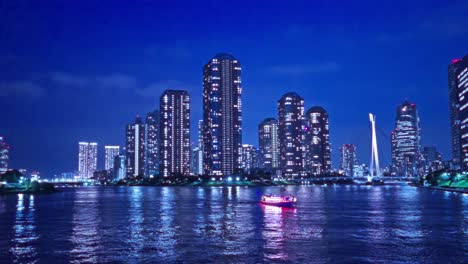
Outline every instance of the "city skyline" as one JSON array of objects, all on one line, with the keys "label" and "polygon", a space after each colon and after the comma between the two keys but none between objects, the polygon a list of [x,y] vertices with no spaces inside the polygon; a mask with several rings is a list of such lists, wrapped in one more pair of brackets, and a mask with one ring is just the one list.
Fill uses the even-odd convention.
[{"label": "city skyline", "polygon": [[[430,4],[396,3],[382,13],[394,11],[400,15],[410,10],[415,14],[414,18],[397,24],[392,23],[396,18],[376,15],[364,20],[358,16],[348,15],[331,19],[316,13],[318,21],[305,14],[302,7],[292,4],[292,10],[283,15],[291,22],[272,25],[275,17],[264,14],[277,12],[280,8],[273,5],[266,7],[270,12],[255,15],[241,9],[244,19],[235,27],[224,27],[228,21],[218,14],[219,24],[212,27],[209,34],[202,30],[209,20],[202,18],[190,27],[194,31],[182,38],[175,34],[195,17],[187,13],[183,21],[174,22],[162,36],[149,35],[159,27],[145,22],[156,20],[164,27],[169,25],[156,15],[137,12],[141,17],[131,16],[133,22],[123,27],[127,21],[109,20],[109,24],[96,23],[96,31],[89,31],[82,17],[76,13],[84,4],[66,4],[57,15],[53,8],[38,11],[21,4],[1,18],[9,25],[8,32],[12,38],[1,44],[6,52],[0,100],[9,108],[6,122],[0,126],[0,133],[10,145],[10,166],[37,170],[49,175],[75,169],[76,143],[82,140],[124,146],[123,127],[137,114],[143,114],[158,107],[157,98],[164,89],[187,89],[193,98],[191,131],[195,131],[196,123],[202,117],[200,72],[204,62],[218,52],[232,53],[243,63],[243,143],[257,145],[257,126],[265,117],[276,116],[276,101],[285,92],[294,91],[304,97],[307,106],[320,105],[330,113],[332,155],[335,165],[338,160],[338,146],[347,143],[357,144],[358,157],[364,162],[370,154],[367,113],[372,112],[378,116],[377,127],[388,137],[393,128],[394,108],[406,98],[417,104],[421,120],[422,146],[435,145],[447,160],[451,155],[449,117],[447,103],[447,67],[453,58],[462,58],[466,53],[467,36],[453,29],[466,28],[467,20],[461,11],[466,9],[466,3],[460,2]],[[29,31],[44,34],[32,34],[27,42],[14,25],[22,24]],[[383,135],[378,135],[380,152],[389,153],[390,145]],[[326,15],[336,11],[336,6],[329,4],[307,10],[320,10]],[[428,31],[418,25],[430,23],[447,27]],[[75,27],[76,31],[52,30],[52,24]],[[117,15],[128,9],[117,5],[108,11]],[[243,31],[238,28],[258,19],[266,24],[258,23]],[[101,18],[98,14],[90,11],[88,19],[99,22]],[[111,107],[101,101],[105,95],[119,108]],[[15,45],[28,51],[23,55],[16,53]],[[399,35],[395,34],[401,27],[410,29]],[[77,39],[83,40],[86,45],[74,46]],[[390,158],[381,157],[384,165],[390,164]],[[45,14],[46,20],[37,21],[38,14]],[[25,111],[25,102],[36,111]],[[159,10],[171,11],[170,3]],[[192,133],[190,142],[196,142],[196,135]],[[361,29],[359,33],[352,27],[353,23]],[[367,15],[371,8],[359,10]],[[30,152],[31,148],[38,151],[37,156]],[[157,13],[157,7],[146,6]],[[16,17],[27,17],[20,22]],[[127,41],[120,42],[121,34]],[[319,38],[321,43],[310,41]],[[68,54],[69,48],[77,51]],[[350,37],[348,30],[356,35]],[[292,48],[283,49],[286,44]],[[137,33],[131,30],[138,27]]]}]

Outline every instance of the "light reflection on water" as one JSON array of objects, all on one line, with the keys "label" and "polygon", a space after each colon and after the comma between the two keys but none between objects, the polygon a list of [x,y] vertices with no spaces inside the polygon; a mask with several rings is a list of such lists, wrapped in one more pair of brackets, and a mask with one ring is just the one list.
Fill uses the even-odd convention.
[{"label": "light reflection on water", "polygon": [[97,208],[98,204],[98,192],[94,189],[82,189],[75,193],[72,224],[73,228],[72,235],[70,239],[73,245],[73,247],[70,252],[74,263],[80,263],[85,262],[90,263],[94,263],[98,262],[97,253],[100,243],[100,239],[98,235],[98,228],[100,221],[99,213]]},{"label": "light reflection on water", "polygon": [[10,250],[13,256],[13,262],[18,263],[36,263],[37,258],[36,242],[39,238],[36,232],[35,219],[34,195],[30,195],[18,194],[16,209],[16,215],[13,227],[14,231],[14,236],[12,240],[12,246]]},{"label": "light reflection on water", "polygon": [[[467,259],[468,245],[468,196],[403,186],[290,186],[257,188],[233,187],[194,188],[184,187],[128,187],[110,188],[92,187],[72,189],[64,193],[44,196],[21,195],[15,196],[0,196],[0,263],[38,263],[55,262],[60,258],[65,262],[82,263],[111,262],[126,263],[157,262],[222,263],[226,262],[243,263],[266,263],[387,262],[462,262]],[[285,192],[297,195],[299,200],[295,209],[260,205],[258,201],[263,193],[280,193],[284,187]],[[60,203],[53,203],[54,199],[60,199]]]},{"label": "light reflection on water", "polygon": [[178,228],[181,227],[173,225],[174,219],[174,215],[175,209],[174,202],[174,189],[169,187],[162,187],[160,200],[161,199],[159,215],[160,215],[159,224],[157,225],[159,228],[156,241],[157,253],[160,258],[169,260],[174,261],[176,256],[174,250],[175,244],[176,246],[175,234]]},{"label": "light reflection on water", "polygon": [[287,239],[285,233],[288,228],[290,228],[285,222],[286,215],[295,211],[295,208],[291,208],[279,207],[267,205],[261,205],[262,209],[264,213],[264,226],[262,234],[265,242],[265,248],[264,255],[265,261],[278,260],[288,260],[288,252],[285,248],[285,243]]},{"label": "light reflection on water", "polygon": [[129,218],[130,239],[131,243],[129,243],[130,251],[134,258],[137,258],[141,251],[144,245],[145,237],[142,232],[144,227],[142,226],[144,217],[142,209],[142,195],[141,188],[137,188],[131,188],[129,198],[129,212],[130,220]]}]

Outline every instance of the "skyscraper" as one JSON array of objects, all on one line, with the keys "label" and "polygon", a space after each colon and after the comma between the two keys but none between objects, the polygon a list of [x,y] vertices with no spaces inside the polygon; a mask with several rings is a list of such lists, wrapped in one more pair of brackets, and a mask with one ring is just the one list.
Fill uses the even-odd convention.
[{"label": "skyscraper", "polygon": [[97,168],[97,143],[93,142],[79,142],[78,165],[78,174],[81,179],[89,179],[93,177],[93,173]]},{"label": "skyscraper", "polygon": [[113,169],[114,165],[114,157],[120,154],[120,147],[118,146],[105,146],[105,170],[109,170]]},{"label": "skyscraper", "polygon": [[392,172],[398,176],[417,176],[421,173],[420,169],[422,169],[421,163],[420,130],[420,121],[415,104],[406,101],[396,108],[396,127],[391,136],[392,164]]},{"label": "skyscraper", "polygon": [[242,170],[247,173],[251,173],[253,169],[257,167],[258,163],[257,164],[258,154],[258,150],[252,145],[247,144],[243,144],[242,146],[241,157],[241,165],[240,165]]},{"label": "skyscraper", "polygon": [[199,120],[198,123],[198,143],[197,162],[197,174],[203,175],[203,165],[204,159],[203,161],[204,150],[203,152],[204,147],[203,136],[204,136],[203,129],[203,120]]},{"label": "skyscraper", "polygon": [[8,170],[9,154],[9,147],[2,137],[0,135],[0,174],[5,172]]},{"label": "skyscraper", "polygon": [[181,90],[165,90],[160,98],[160,111],[161,115],[160,122],[161,133],[160,162],[160,172],[163,177],[178,175],[183,175],[188,176],[190,173],[190,98],[187,91]]},{"label": "skyscraper", "polygon": [[462,60],[460,59],[453,59],[448,67],[448,80],[449,102],[450,123],[451,129],[451,135],[452,157],[452,161],[456,168],[459,168],[460,164],[461,145],[460,144],[460,126],[459,109],[460,105],[459,100],[457,83],[458,83],[457,75],[457,71],[459,67]]},{"label": "skyscraper", "polygon": [[260,167],[269,172],[273,172],[277,170],[279,166],[279,150],[278,127],[278,121],[273,118],[266,118],[260,123],[258,127],[259,139],[259,157]]},{"label": "skyscraper", "polygon": [[191,170],[194,175],[202,175],[203,173],[203,120],[199,120],[198,123],[198,135],[196,145],[193,149],[192,152],[192,159]]},{"label": "skyscraper", "polygon": [[239,167],[240,159],[240,153],[242,146],[242,109],[241,96],[242,92],[241,79],[241,66],[239,61],[229,54],[221,53],[212,58],[204,67],[203,76],[203,121],[204,145],[203,149],[204,153],[204,172],[209,175],[229,176],[236,172]]},{"label": "skyscraper", "polygon": [[302,173],[303,169],[302,156],[303,152],[302,145],[302,132],[304,108],[304,99],[297,94],[298,93],[291,92],[284,94],[278,102],[278,134],[280,149],[280,166],[283,176],[288,177],[297,177]]},{"label": "skyscraper", "polygon": [[353,144],[343,144],[340,150],[341,150],[341,170],[343,170],[345,175],[348,176],[355,176],[354,169],[357,164],[356,151],[356,146]]},{"label": "skyscraper", "polygon": [[306,154],[305,157],[305,170],[313,175],[321,175],[329,173],[331,169],[331,149],[330,144],[329,121],[328,114],[322,107],[316,106],[309,109],[306,114],[305,139],[304,145]]},{"label": "skyscraper", "polygon": [[146,162],[145,175],[149,176],[150,175],[159,175],[159,143],[160,131],[159,126],[160,128],[160,113],[157,109],[155,111],[148,113],[146,118],[146,122],[145,126],[146,130],[145,158]]},{"label": "skyscraper", "polygon": [[460,153],[461,169],[464,171],[468,171],[468,95],[468,54],[457,64],[456,75],[456,84],[458,93],[459,111],[460,129],[460,142],[459,144],[461,149]]},{"label": "skyscraper", "polygon": [[145,134],[146,130],[140,116],[136,116],[135,122],[127,125],[126,128],[126,145],[125,149],[126,153],[125,157],[126,159],[125,165],[126,169],[126,177],[130,177],[140,175],[144,175],[145,165]]},{"label": "skyscraper", "polygon": [[125,155],[118,155],[114,157],[114,169],[113,167],[114,179],[116,180],[120,180],[124,178],[125,178],[126,174],[125,161]]}]

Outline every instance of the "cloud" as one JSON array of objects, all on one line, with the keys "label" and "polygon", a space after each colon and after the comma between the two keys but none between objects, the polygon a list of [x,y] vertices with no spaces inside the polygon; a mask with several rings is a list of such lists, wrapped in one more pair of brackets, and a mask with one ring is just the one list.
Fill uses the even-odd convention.
[{"label": "cloud", "polygon": [[161,45],[159,44],[155,44],[148,46],[145,50],[146,55],[151,57],[166,58],[180,59],[184,59],[188,58],[192,56],[189,46],[183,43],[175,43],[174,45],[166,46]]},{"label": "cloud", "polygon": [[121,74],[113,74],[113,75],[101,77],[96,78],[97,84],[98,82],[99,86],[106,87],[112,87],[124,89],[128,89],[136,87],[137,82],[134,78],[127,75]]},{"label": "cloud", "polygon": [[45,93],[45,89],[42,87],[30,81],[16,81],[12,82],[0,81],[0,97],[6,97],[13,96],[29,98],[36,99],[43,96]]},{"label": "cloud", "polygon": [[111,75],[94,77],[77,75],[61,72],[53,72],[50,79],[60,85],[68,87],[77,87],[81,88],[92,87],[93,89],[106,88],[111,88],[128,89],[135,88],[137,84],[136,79],[128,75],[116,73]]},{"label": "cloud", "polygon": [[466,15],[468,8],[468,2],[464,1],[438,9],[435,13],[426,15],[424,18],[407,27],[407,30],[402,30],[398,32],[385,32],[377,34],[376,40],[380,42],[405,41],[409,41],[414,39],[429,38],[449,38],[466,36],[468,33],[468,19]]},{"label": "cloud", "polygon": [[52,81],[53,81],[60,84],[65,86],[84,87],[89,85],[93,82],[92,81],[91,79],[86,77],[74,75],[68,73],[60,72],[53,72],[51,76]]},{"label": "cloud", "polygon": [[339,71],[342,69],[342,65],[336,62],[332,61],[328,61],[326,62],[322,62],[314,64],[300,65],[278,65],[268,68],[268,71],[275,74],[288,75],[296,75],[294,76],[311,74],[326,73],[330,73]]},{"label": "cloud", "polygon": [[143,97],[146,97],[159,98],[163,91],[169,89],[188,90],[188,86],[184,85],[181,81],[175,80],[164,80],[162,81],[154,82],[142,89],[137,89],[137,94]]}]

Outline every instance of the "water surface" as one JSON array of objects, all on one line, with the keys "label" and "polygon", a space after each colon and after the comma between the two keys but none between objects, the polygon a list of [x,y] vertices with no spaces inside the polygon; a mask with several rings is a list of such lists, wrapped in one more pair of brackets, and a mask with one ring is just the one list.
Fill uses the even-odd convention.
[{"label": "water surface", "polygon": [[270,263],[383,262],[423,262],[444,263],[468,261],[468,195],[403,186],[292,186],[286,187],[287,192],[297,195],[299,201],[295,209],[259,205],[258,201],[262,193],[279,193],[282,187],[249,188],[241,187],[81,187],[50,195],[0,195],[0,263],[54,263],[58,262],[87,263],[93,262],[136,263],[172,262],[183,263],[218,263],[222,262],[243,263]]}]

